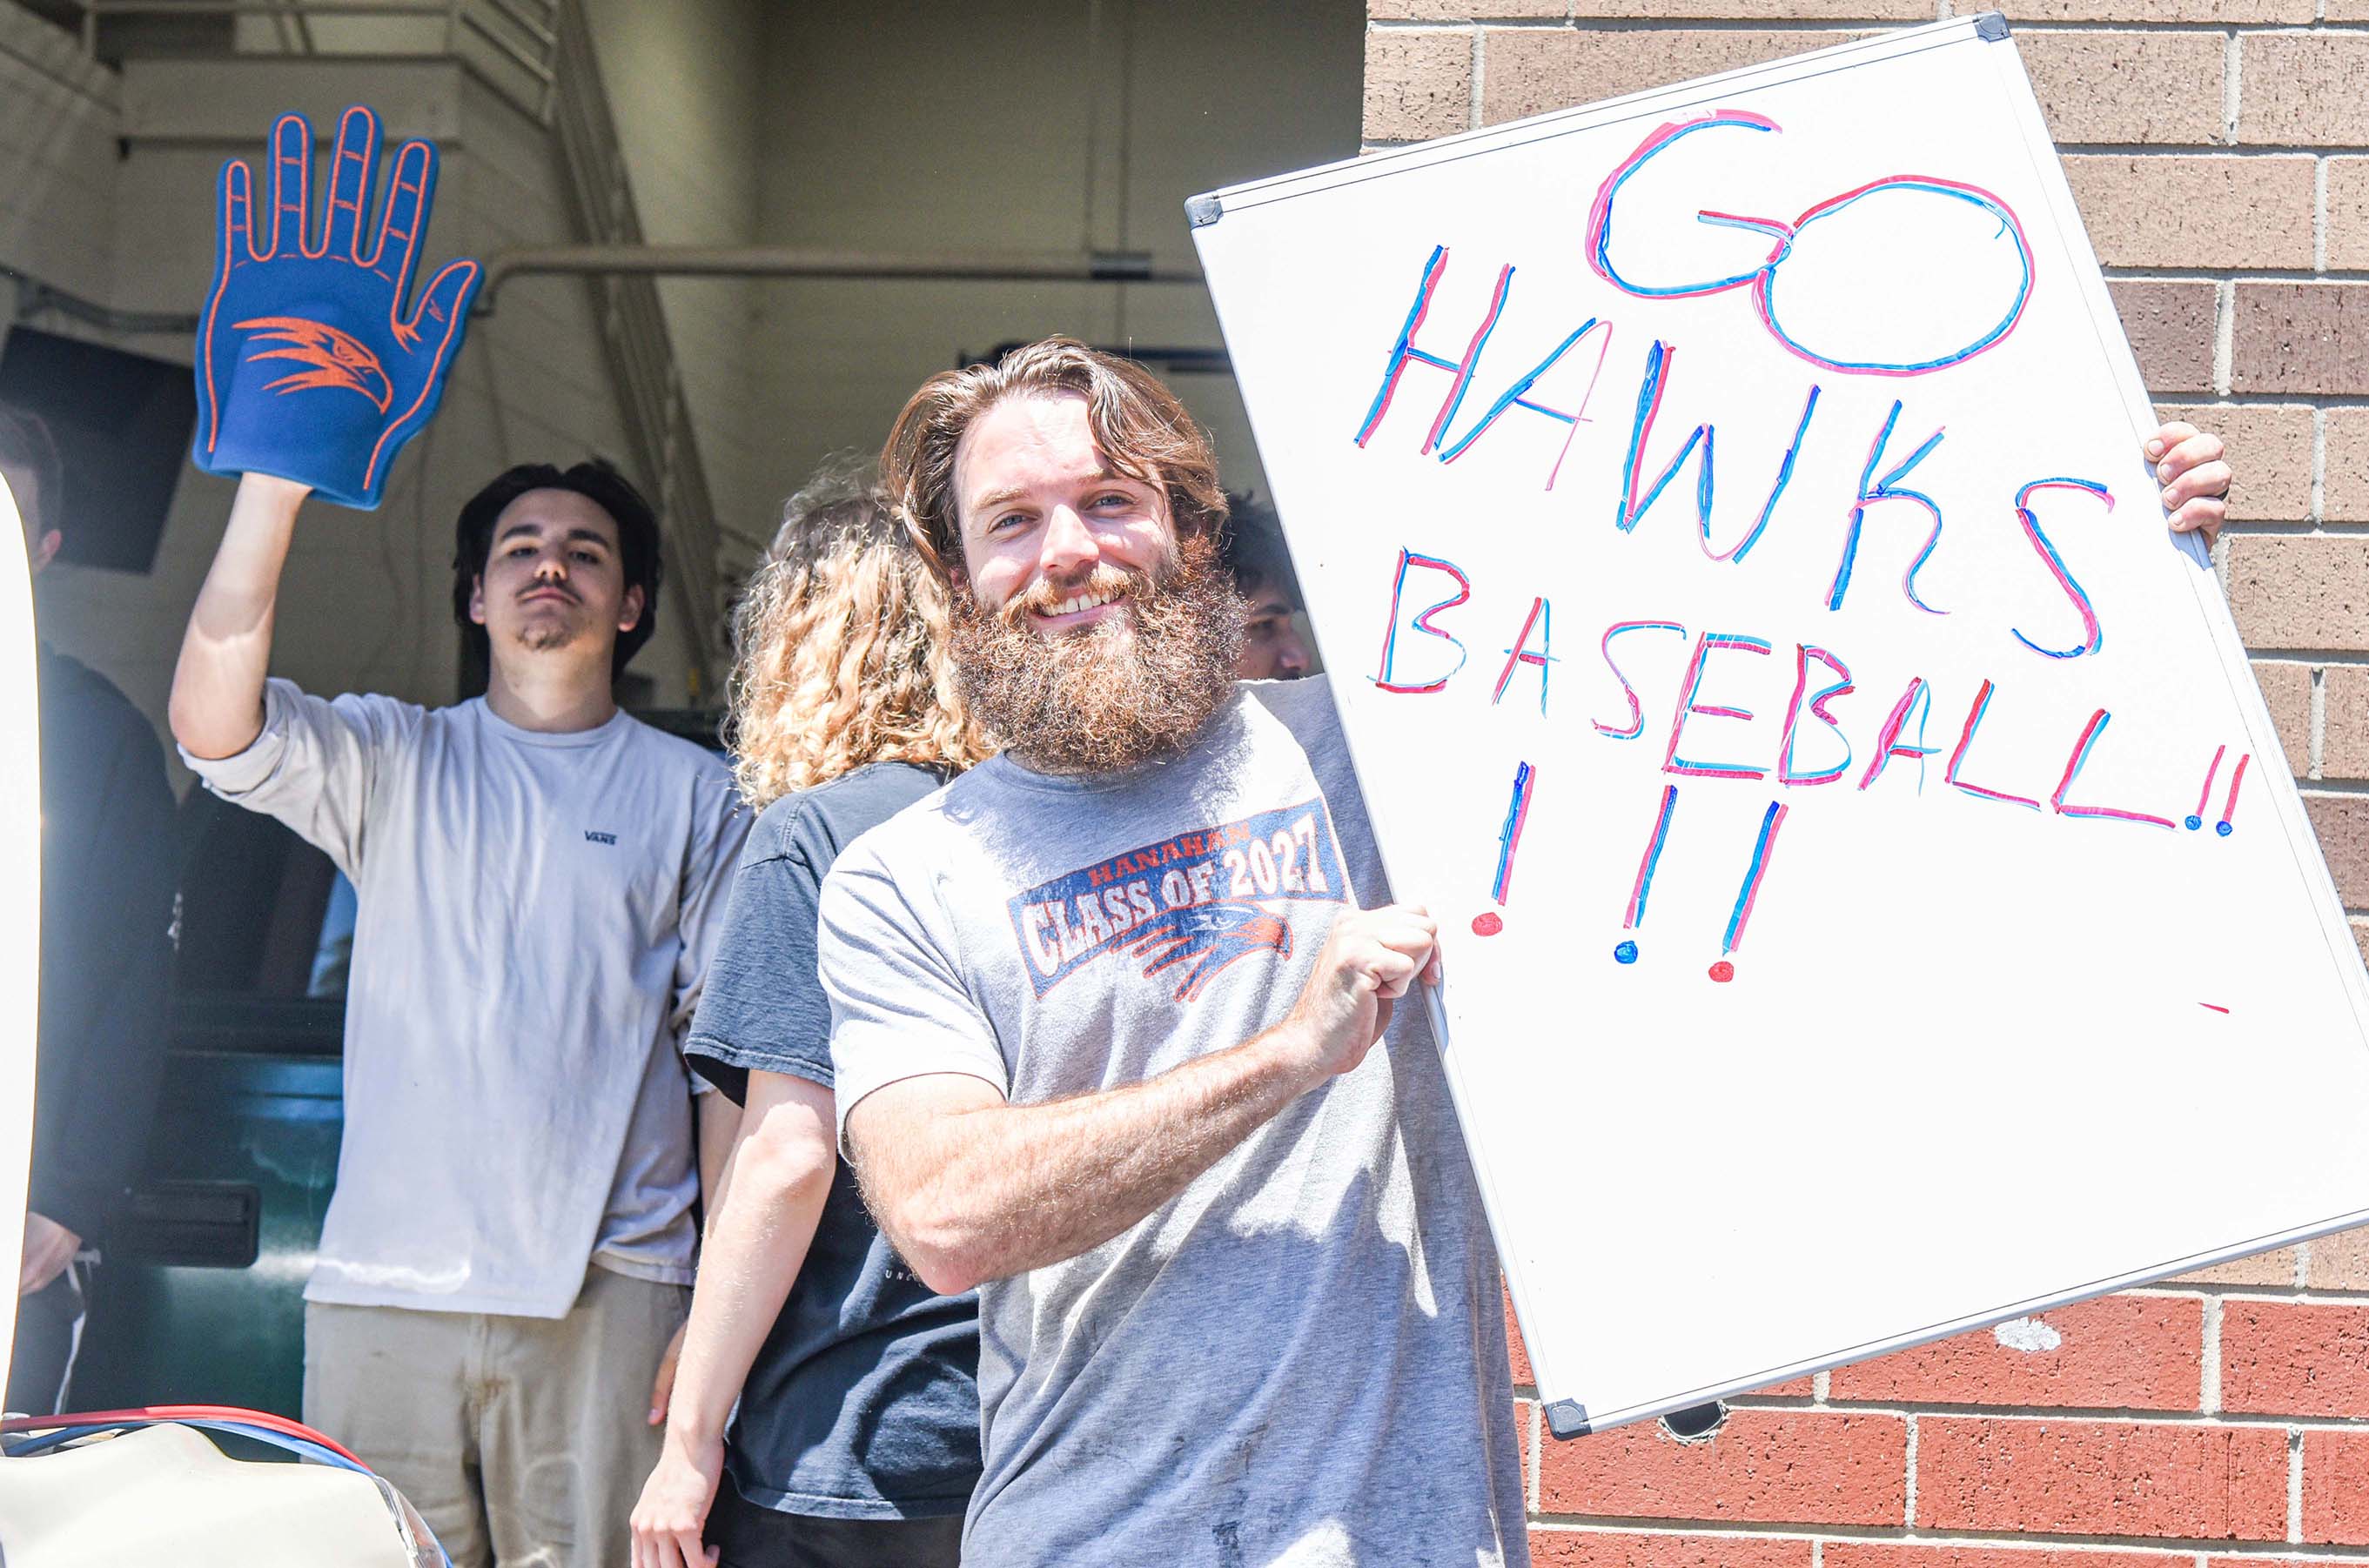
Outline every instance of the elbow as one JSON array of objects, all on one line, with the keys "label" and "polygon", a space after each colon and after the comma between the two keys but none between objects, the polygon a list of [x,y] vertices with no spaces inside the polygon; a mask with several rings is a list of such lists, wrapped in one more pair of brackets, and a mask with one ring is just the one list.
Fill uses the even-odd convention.
[{"label": "elbow", "polygon": [[189,754],[202,761],[217,761],[235,756],[250,745],[263,726],[259,702],[252,728],[244,739],[224,726],[199,697],[185,692],[177,680],[167,701],[167,727],[176,743]]},{"label": "elbow", "polygon": [[195,754],[200,754],[197,743],[202,737],[202,727],[193,702],[183,691],[180,682],[177,680],[168,697],[167,716],[169,733],[177,744]]},{"label": "elbow", "polygon": [[924,1284],[935,1294],[945,1297],[956,1297],[976,1290],[986,1279],[984,1273],[963,1257],[954,1254],[933,1254],[928,1262],[909,1258],[909,1262]]},{"label": "elbow", "polygon": [[828,1196],[835,1171],[835,1152],[827,1143],[818,1147],[812,1139],[779,1134],[770,1123],[760,1120],[741,1140],[734,1159],[734,1172],[728,1202],[738,1202],[738,1195],[744,1192],[772,1204],[793,1206],[807,1202],[818,1209]]},{"label": "elbow", "polygon": [[990,1255],[990,1237],[958,1202],[948,1202],[943,1194],[913,1194],[878,1214],[882,1229],[904,1262],[933,1292],[944,1296],[959,1296],[1001,1275]]}]

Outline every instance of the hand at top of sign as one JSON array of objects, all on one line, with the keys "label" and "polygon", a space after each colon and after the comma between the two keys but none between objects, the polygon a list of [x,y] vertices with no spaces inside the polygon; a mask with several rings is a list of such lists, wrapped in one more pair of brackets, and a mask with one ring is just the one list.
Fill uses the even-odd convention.
[{"label": "hand at top of sign", "polygon": [[2161,501],[2170,528],[2176,532],[2203,531],[2209,544],[2226,519],[2226,498],[2232,482],[2232,471],[2224,458],[2224,445],[2218,435],[2201,431],[2186,422],[2173,421],[2163,425],[2144,443],[2144,454],[2162,486]]},{"label": "hand at top of sign", "polygon": [[378,165],[379,123],[372,110],[357,105],[342,117],[317,226],[312,194],[313,132],[303,116],[284,113],[272,128],[270,164],[259,214],[249,166],[232,159],[221,174],[215,271],[200,319],[196,355],[200,416],[194,445],[197,466],[216,474],[262,473],[303,485],[341,504],[364,509],[377,506],[395,454],[431,418],[462,337],[479,271],[474,260],[451,261],[428,282],[414,308],[406,309],[433,203],[437,153],[427,141],[406,142],[394,156],[385,207],[374,229],[369,223]]}]

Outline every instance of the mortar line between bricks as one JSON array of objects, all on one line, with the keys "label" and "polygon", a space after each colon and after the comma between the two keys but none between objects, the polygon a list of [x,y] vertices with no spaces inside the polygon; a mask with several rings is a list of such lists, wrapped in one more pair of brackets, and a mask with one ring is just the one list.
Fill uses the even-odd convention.
[{"label": "mortar line between bricks", "polygon": [[[2358,1417],[2306,1416],[2271,1412],[2202,1412],[2193,1408],[2181,1409],[1979,1404],[1894,1400],[1837,1402],[1825,1412],[1837,1416],[1962,1419],[1974,1419],[2035,1424],[2071,1422],[2191,1429],[2255,1429],[2318,1431],[2357,1434],[2369,1433],[2369,1413]],[[1809,1413],[1802,1407],[1769,1407],[1770,1413]]]},{"label": "mortar line between bricks", "polygon": [[1469,65],[1471,78],[1469,102],[1469,128],[1477,129],[1483,125],[1483,78],[1486,29],[1476,26],[1471,31]]},{"label": "mortar line between bricks", "polygon": [[1529,1448],[1531,1459],[1526,1504],[1529,1512],[1535,1514],[1541,1507],[1539,1495],[1542,1448],[1544,1440],[1542,1402],[1533,1401],[1530,1407]]},{"label": "mortar line between bricks", "polygon": [[2101,266],[2100,270],[2110,280],[2176,283],[2267,283],[2275,284],[2356,282],[2369,278],[2369,269],[2332,269],[2323,272],[2295,269],[2193,268],[2176,270],[2134,265]]},{"label": "mortar line between bricks", "polygon": [[2326,491],[2328,421],[2325,408],[2316,406],[2312,408],[2313,430],[2308,509],[2309,518],[2315,523],[2326,522]]},{"label": "mortar line between bricks", "polygon": [[[2247,1296],[2279,1300],[2294,1300],[2307,1288],[2301,1278],[2273,1285],[2228,1281],[2195,1280],[2169,1281],[2114,1294],[2231,1296]],[[2340,1294],[2333,1287],[2311,1288],[2319,1295]],[[2351,1288],[2351,1294],[2369,1294],[2369,1285]],[[2280,659],[2257,662],[2305,663],[2309,661]],[[2300,1255],[2308,1243],[2295,1243],[2300,1262]],[[2355,656],[2360,662],[2369,663],[2369,653]]]},{"label": "mortar line between bricks", "polygon": [[[2075,155],[2145,157],[2186,155],[2238,158],[2320,155],[2349,156],[2369,154],[2369,142],[2355,143],[2286,143],[2233,145],[2217,143],[2174,143],[2123,142],[2088,143],[2061,142],[2054,144],[2060,155]],[[1470,24],[1423,23],[1391,27],[1390,31],[1462,34],[1471,30]],[[1365,140],[1360,151],[1370,153],[1402,150],[1420,145],[1433,138]],[[1539,112],[1559,112],[1559,109]]]},{"label": "mortar line between bricks", "polygon": [[[2091,34],[2126,32],[2173,33],[2237,37],[2293,36],[2296,37],[2369,35],[2369,23],[2348,23],[2330,28],[2316,23],[2230,23],[2215,20],[2200,21],[2123,20],[2060,20],[2025,19],[2011,23],[2011,36],[2048,33]],[[1983,4],[1976,11],[1993,8]]]},{"label": "mortar line between bricks", "polygon": [[[1574,19],[1547,17],[1489,17],[1478,15],[1461,17],[1377,18],[1368,20],[1369,30],[1385,31],[1457,30],[1476,26],[1505,30],[1642,33],[1692,32],[1813,33],[1844,30],[1874,33],[1905,30],[1928,24],[1896,17],[1841,17],[1827,18],[1776,17],[1766,18],[1592,17]],[[2182,30],[2206,30],[2192,27]]]},{"label": "mortar line between bricks", "polygon": [[2292,521],[2250,520],[2244,522],[2225,524],[2222,532],[2226,535],[2233,533],[2252,537],[2277,538],[2317,537],[2333,539],[2358,537],[2369,529],[2369,523],[2342,519],[2332,522]]},{"label": "mortar line between bricks", "polygon": [[1918,1422],[1917,1415],[1912,1413],[1906,1419],[1904,1511],[1904,1523],[1908,1529],[1914,1530],[1917,1525]]},{"label": "mortar line between bricks", "polygon": [[2072,155],[2147,157],[2176,156],[2242,159],[2313,156],[2328,154],[2342,155],[2359,152],[2366,143],[2273,143],[2268,142],[2245,143],[2152,142],[2093,142],[2065,141],[2053,143],[2059,154]]},{"label": "mortar line between bricks", "polygon": [[2229,395],[2233,379],[2236,292],[2236,280],[2223,278],[2215,285],[2215,326],[2212,379],[2216,393],[2224,397]]},{"label": "mortar line between bricks", "polygon": [[1496,17],[1477,15],[1464,17],[1370,18],[1368,30],[1393,33],[1452,32],[1479,28],[1505,31],[1552,32],[1599,32],[1744,31],[1757,33],[1812,33],[1847,29],[1872,32],[1901,30],[1925,24],[1895,18],[1844,17],[1828,19],[1771,18],[1764,21],[1736,18],[1683,18],[1668,19],[1620,17]]},{"label": "mortar line between bricks", "polygon": [[2290,1429],[2288,1444],[2288,1506],[2287,1540],[2298,1544],[2302,1541],[2303,1459],[2303,1441],[2301,1430]]},{"label": "mortar line between bricks", "polygon": [[1541,1512],[1534,1523],[1578,1533],[1677,1533],[1734,1539],[1795,1539],[1824,1538],[1837,1541],[1874,1541],[2010,1549],[2034,1547],[2096,1547],[2164,1553],[2203,1552],[2217,1557],[2251,1556],[2280,1560],[2299,1559],[2335,1562],[2369,1562],[2369,1548],[2193,1536],[2140,1536],[2020,1529],[1922,1528],[1908,1530],[1900,1527],[1793,1521],[1717,1521],[1648,1516],[1560,1514]]},{"label": "mortar line between bricks", "polygon": [[2314,165],[2314,270],[2316,274],[2328,272],[2329,196],[2329,161],[2326,155],[2316,155]]},{"label": "mortar line between bricks", "polygon": [[2199,1410],[2207,1415],[2218,1413],[2221,1408],[2221,1359],[2222,1297],[2209,1296],[2203,1299],[2200,1344],[2200,1365]]},{"label": "mortar line between bricks", "polygon": [[[2030,1546],[2035,1536],[2027,1533],[1901,1531],[1895,1527],[1855,1527],[1780,1523],[1756,1527],[1746,1522],[1663,1518],[1634,1520],[1589,1516],[1549,1516],[1536,1521],[1562,1535],[1641,1534],[1700,1536],[1711,1539],[1810,1540],[1814,1550],[1832,1540],[1938,1544],[2012,1550]],[[2188,1538],[2094,1538],[2096,1545],[2170,1554],[2184,1551],[2199,1556],[2253,1555],[2331,1562],[2369,1562],[2369,1548],[2212,1539],[2200,1541]],[[2082,1537],[2048,1538],[2049,1545],[2089,1545]]]},{"label": "mortar line between bricks", "polygon": [[2306,766],[2308,778],[2315,783],[2320,782],[2324,764],[2324,746],[2326,725],[2326,700],[2323,667],[2308,666],[2307,742]]},{"label": "mortar line between bricks", "polygon": [[2237,393],[2224,399],[2206,393],[2174,390],[2157,395],[2156,400],[2166,406],[2209,409],[2221,406],[2262,407],[2287,409],[2328,409],[2369,406],[2369,394],[2337,393],[2318,394],[2298,394],[2273,392]]},{"label": "mortar line between bricks", "polygon": [[2221,141],[2235,145],[2237,142],[2241,101],[2240,91],[2241,52],[2237,32],[2233,28],[2225,33],[2223,97],[2224,130]]}]

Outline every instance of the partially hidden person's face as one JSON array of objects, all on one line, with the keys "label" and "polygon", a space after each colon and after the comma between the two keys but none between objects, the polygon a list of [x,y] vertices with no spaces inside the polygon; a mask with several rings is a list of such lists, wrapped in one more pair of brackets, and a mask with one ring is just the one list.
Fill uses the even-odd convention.
[{"label": "partially hidden person's face", "polygon": [[1247,603],[1243,647],[1234,669],[1238,680],[1288,680],[1309,675],[1314,660],[1297,627],[1292,602],[1280,588],[1257,578],[1238,578],[1237,587]]},{"label": "partially hidden person's face", "polygon": [[644,607],[642,588],[626,586],[616,523],[603,507],[574,491],[539,488],[518,497],[499,514],[494,526],[490,553],[468,606],[471,619],[486,628],[498,658],[510,648],[536,654],[597,644],[604,663],[616,635],[637,624]]},{"label": "partially hidden person's face", "polygon": [[1242,605],[1202,532],[1179,538],[1162,484],[1120,474],[1097,447],[1082,395],[1018,394],[974,419],[956,452],[954,487],[962,560],[954,568],[954,623],[949,647],[959,683],[975,715],[1024,763],[1042,772],[1067,773],[1109,773],[1184,750],[1229,694],[1241,640]]}]

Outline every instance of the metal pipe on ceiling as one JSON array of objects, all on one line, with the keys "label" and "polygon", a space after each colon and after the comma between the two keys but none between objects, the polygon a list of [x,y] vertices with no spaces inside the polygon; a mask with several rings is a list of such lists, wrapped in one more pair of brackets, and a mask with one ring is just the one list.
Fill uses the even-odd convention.
[{"label": "metal pipe on ceiling", "polygon": [[499,287],[511,278],[532,275],[640,275],[890,280],[1201,284],[1203,278],[1197,268],[1162,268],[1149,252],[1024,253],[971,252],[907,253],[757,246],[641,246],[573,245],[518,248],[498,252],[488,260],[475,311],[489,314]]}]

